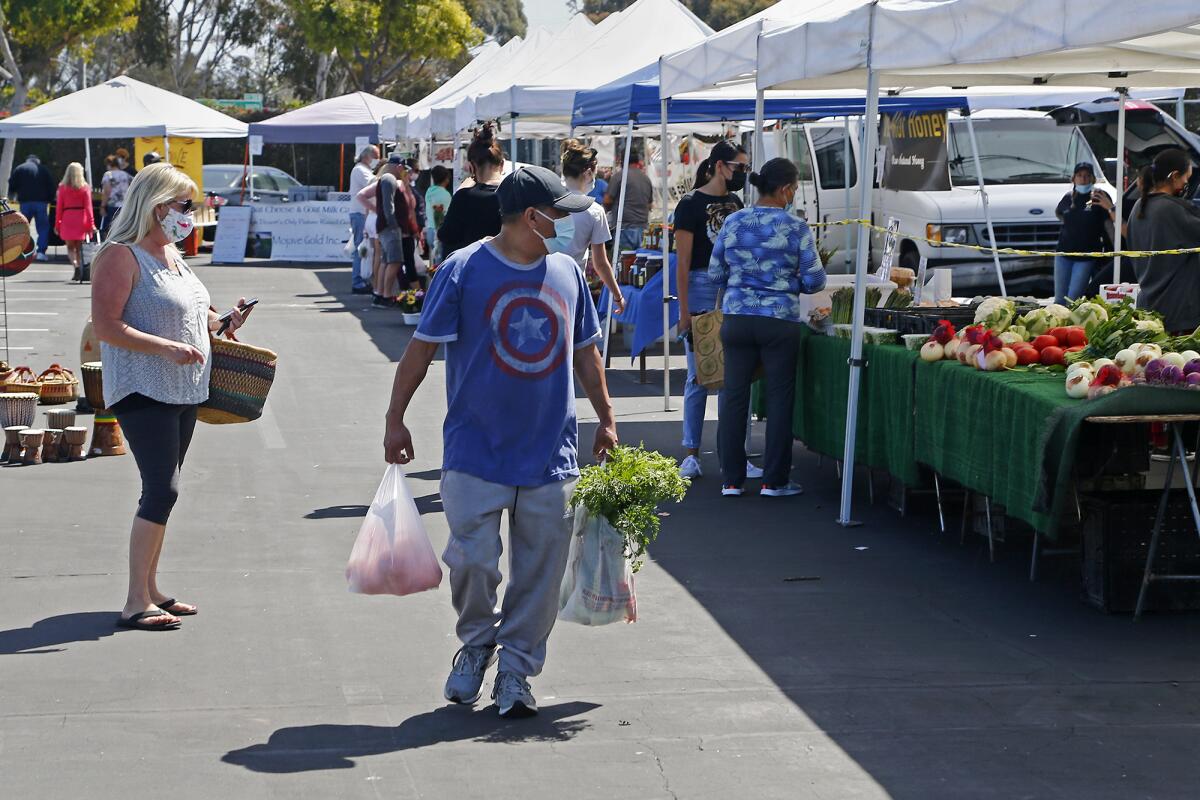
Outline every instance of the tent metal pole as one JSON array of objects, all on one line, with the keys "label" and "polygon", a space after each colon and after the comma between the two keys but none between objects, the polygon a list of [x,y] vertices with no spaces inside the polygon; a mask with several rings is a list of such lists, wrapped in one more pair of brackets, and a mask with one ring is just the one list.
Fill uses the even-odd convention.
[{"label": "tent metal pole", "polygon": [[981,196],[986,226],[988,233],[993,262],[1001,296],[1008,297],[1002,271],[994,230],[989,201],[982,170],[980,155],[972,117],[968,107],[966,117],[969,138],[971,145],[978,186]]},{"label": "tent metal pole", "polygon": [[[752,163],[755,171],[760,171],[765,161],[765,139],[763,135],[763,127],[765,123],[764,97],[766,92],[762,89],[758,89],[756,93],[754,111],[755,117],[752,141],[753,145],[753,154]],[[751,205],[758,200],[758,192],[751,187],[746,190],[748,195],[747,200]]]},{"label": "tent metal pole", "polygon": [[[623,159],[622,176],[614,236],[612,264],[615,276],[620,273],[621,238],[623,218],[628,180],[628,173],[632,146],[633,130],[635,120],[631,115],[627,126]],[[607,369],[609,345],[613,323],[614,298],[610,292],[608,307],[605,324],[602,359],[603,364]]]},{"label": "tent metal pole", "polygon": [[[1128,88],[1119,88],[1118,130],[1117,141],[1117,160],[1116,183],[1117,197],[1115,207],[1115,213],[1114,234],[1113,238],[1115,251],[1121,251],[1123,240],[1122,231],[1125,172],[1126,116],[1126,108],[1128,97]],[[1121,283],[1121,258],[1118,254],[1113,260],[1113,283]]]},{"label": "tent metal pole", "polygon": [[668,224],[669,186],[669,167],[671,163],[671,153],[668,129],[668,99],[664,98],[660,100],[662,171],[661,190],[662,226],[661,246],[662,250],[663,298],[662,312],[663,320],[663,389],[664,411],[671,411],[670,372],[670,303],[673,298],[671,287],[671,277],[673,271],[670,267],[670,240]]},{"label": "tent metal pole", "polygon": [[[860,524],[851,519],[859,396],[863,365],[863,331],[865,311],[865,285],[868,268],[870,230],[861,223],[858,227],[858,243],[855,274],[855,286],[845,439],[843,459],[842,482],[838,523],[844,527],[851,527]],[[863,147],[860,156],[859,182],[862,215],[865,220],[872,206],[872,192],[876,155],[879,78],[872,66],[873,35],[875,6],[872,4],[869,25],[867,68],[866,105],[864,115]]]},{"label": "tent metal pole", "polygon": [[515,163],[517,160],[517,147],[518,143],[517,136],[517,115],[515,112],[511,117],[510,123],[511,137],[511,147],[510,160]]},{"label": "tent metal pole", "polygon": [[452,148],[453,146],[452,157],[453,187],[456,191],[461,182],[460,159],[460,138],[459,134],[456,130],[453,135],[453,139]]},{"label": "tent metal pole", "polygon": [[164,160],[170,164],[170,149],[169,136],[165,130],[163,137],[164,147]]},{"label": "tent metal pole", "polygon": [[[850,177],[850,162],[852,157],[851,138],[851,120],[848,114],[844,119],[844,142],[843,152],[845,199],[845,218],[849,218],[852,205],[852,193]],[[845,262],[848,266],[851,262],[853,228],[849,225],[844,225],[845,236],[844,255]]]}]

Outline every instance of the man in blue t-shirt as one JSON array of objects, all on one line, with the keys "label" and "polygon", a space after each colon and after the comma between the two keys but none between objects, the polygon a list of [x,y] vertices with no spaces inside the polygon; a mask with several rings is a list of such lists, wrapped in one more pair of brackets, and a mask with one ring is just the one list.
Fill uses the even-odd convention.
[{"label": "man in blue t-shirt", "polygon": [[[456,631],[462,642],[443,693],[451,702],[472,703],[479,698],[486,668],[500,657],[492,696],[502,717],[530,716],[538,710],[526,679],[541,673],[547,641],[557,615],[559,587],[565,570],[573,522],[569,501],[579,474],[573,370],[599,417],[592,455],[599,459],[617,443],[614,415],[597,346],[603,335],[582,272],[564,251],[573,239],[571,213],[587,209],[592,199],[566,189],[556,174],[540,167],[521,167],[496,189],[503,221],[500,235],[455,251],[437,271],[426,298],[419,327],[398,366],[387,421],[385,456],[389,463],[408,463],[413,457],[413,442],[403,417],[440,344],[446,344],[447,395],[441,496],[451,533],[443,558],[449,569],[453,604],[459,616]],[[501,514],[510,515],[510,570],[502,607],[497,612]]]}]

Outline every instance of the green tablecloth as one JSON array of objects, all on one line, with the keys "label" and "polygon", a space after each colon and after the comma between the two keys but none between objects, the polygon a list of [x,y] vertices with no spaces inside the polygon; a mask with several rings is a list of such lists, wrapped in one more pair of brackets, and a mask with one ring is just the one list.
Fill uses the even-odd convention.
[{"label": "green tablecloth", "polygon": [[1063,376],[1015,371],[988,373],[964,367],[956,362],[920,363],[916,366],[915,459],[951,479],[1004,505],[1007,513],[1025,521],[1052,540],[1057,538],[1058,522],[1069,499],[1079,433],[1088,416],[1154,415],[1200,412],[1200,393],[1155,387],[1129,387],[1093,401],[1072,400],[1065,395]]}]

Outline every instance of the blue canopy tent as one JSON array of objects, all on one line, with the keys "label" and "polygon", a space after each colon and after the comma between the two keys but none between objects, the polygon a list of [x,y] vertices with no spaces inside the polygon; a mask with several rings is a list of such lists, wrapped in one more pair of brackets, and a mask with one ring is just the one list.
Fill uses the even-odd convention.
[{"label": "blue canopy tent", "polygon": [[[747,96],[719,90],[668,98],[659,97],[658,64],[653,64],[618,81],[597,89],[576,92],[572,112],[572,128],[587,128],[625,126],[626,171],[634,126],[658,124],[665,144],[668,125],[756,120],[755,143],[756,162],[762,151],[761,120],[768,119],[818,118],[833,116],[862,116],[865,112],[866,96],[829,96],[819,93]],[[663,268],[662,279],[647,286],[639,306],[639,320],[635,321],[636,329],[644,335],[645,325],[641,324],[640,313],[662,303],[664,410],[670,410],[669,331],[679,315],[677,303],[672,301],[670,268]],[[961,96],[892,96],[879,99],[880,112],[969,109],[968,98]],[[621,184],[612,264],[620,263],[620,232],[624,206],[625,181]],[[605,317],[604,353],[606,358],[612,323],[611,298]],[[665,221],[669,192],[664,164],[661,198]],[[663,265],[670,265],[669,237],[663,236]]]}]

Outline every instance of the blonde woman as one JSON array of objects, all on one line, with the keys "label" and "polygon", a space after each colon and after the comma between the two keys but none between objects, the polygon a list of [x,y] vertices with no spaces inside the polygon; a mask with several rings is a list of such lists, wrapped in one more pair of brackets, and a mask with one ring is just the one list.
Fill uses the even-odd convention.
[{"label": "blonde woman", "polygon": [[[187,265],[174,244],[193,232],[192,205],[198,189],[187,174],[165,162],[143,168],[132,181],[123,205],[96,260],[91,312],[96,335],[101,340],[105,405],[115,413],[137,463],[142,483],[141,497],[130,535],[128,595],[117,625],[142,630],[176,629],[182,617],[197,614],[196,606],[176,601],[158,588],[156,574],[168,518],[178,496],[179,473],[196,423],[197,406],[208,397],[210,337],[221,325],[205,287]],[[250,311],[233,311],[229,335],[241,325]]]},{"label": "blonde woman", "polygon": [[55,218],[55,232],[65,242],[69,260],[74,270],[73,281],[88,281],[88,267],[82,264],[82,242],[96,232],[91,189],[85,179],[83,168],[78,162],[72,162],[68,166],[57,191]]}]

